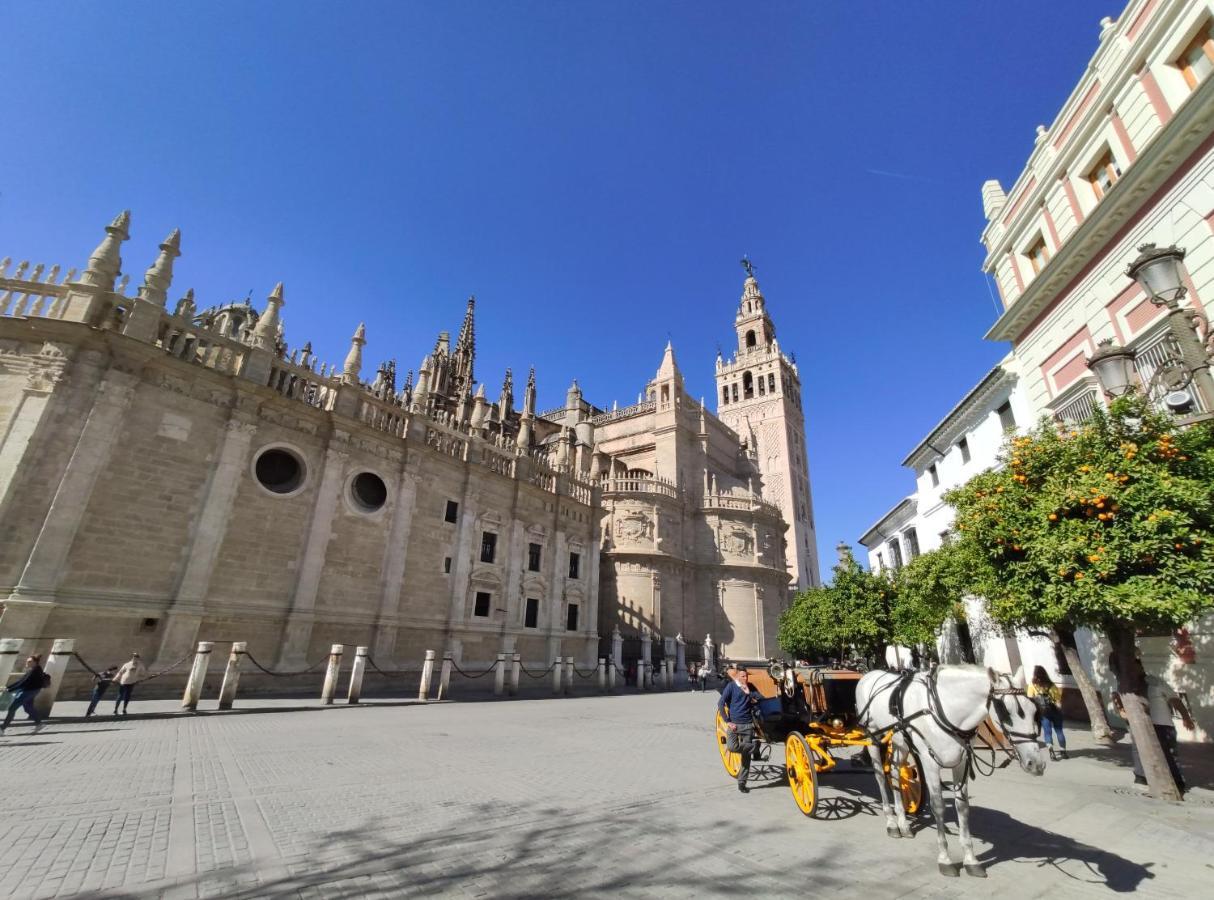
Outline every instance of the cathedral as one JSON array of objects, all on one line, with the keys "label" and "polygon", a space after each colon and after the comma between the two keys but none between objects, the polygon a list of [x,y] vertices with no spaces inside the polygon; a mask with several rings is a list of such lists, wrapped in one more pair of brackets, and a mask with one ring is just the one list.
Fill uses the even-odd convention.
[{"label": "cathedral", "polygon": [[416,665],[426,649],[449,650],[465,667],[517,651],[525,664],[546,665],[556,655],[574,656],[581,667],[612,654],[622,666],[636,657],[645,634],[666,654],[710,640],[723,656],[748,660],[778,655],[775,627],[794,590],[819,583],[797,366],[781,350],[750,264],[734,322],[739,347],[731,360],[716,359],[716,412],[687,392],[673,346],[667,345],[633,407],[604,409],[587,400],[574,380],[562,407],[537,413],[535,370],[529,372],[519,398],[509,369],[493,392],[476,374],[475,300],[469,299],[457,337],[441,332],[417,369],[400,381],[393,362],[364,373],[365,328],[357,326],[341,365],[320,362],[309,344],[287,345],[283,324],[287,295],[278,283],[258,310],[248,301],[200,308],[189,289],[169,300],[182,236],[169,234],[133,294],[120,274],[131,218],[124,212],[112,222],[82,271],[0,260],[0,637],[24,639],[23,653],[47,649],[53,638],[72,637],[82,658],[108,663],[137,650],[157,669],[186,655],[197,641],[245,641],[255,658],[293,672],[323,657],[332,643],[367,646],[380,669]]}]

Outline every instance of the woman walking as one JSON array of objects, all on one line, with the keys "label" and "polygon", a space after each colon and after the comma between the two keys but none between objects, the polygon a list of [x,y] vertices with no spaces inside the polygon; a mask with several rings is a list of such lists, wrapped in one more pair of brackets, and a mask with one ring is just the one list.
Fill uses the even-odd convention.
[{"label": "woman walking", "polygon": [[5,689],[14,695],[8,710],[3,724],[0,728],[0,737],[9,725],[18,709],[23,709],[35,724],[34,735],[43,729],[42,718],[33,704],[39,691],[48,684],[50,679],[46,676],[41,666],[41,654],[27,657],[23,678]]},{"label": "woman walking", "polygon": [[[1052,682],[1043,666],[1037,665],[1034,669],[1031,683],[1027,686],[1026,693],[1036,706],[1040,716],[1043,740],[1049,746],[1050,759],[1068,759],[1061,707],[1061,689]],[[1057,736],[1059,751],[1056,755],[1053,743],[1053,735]]]}]

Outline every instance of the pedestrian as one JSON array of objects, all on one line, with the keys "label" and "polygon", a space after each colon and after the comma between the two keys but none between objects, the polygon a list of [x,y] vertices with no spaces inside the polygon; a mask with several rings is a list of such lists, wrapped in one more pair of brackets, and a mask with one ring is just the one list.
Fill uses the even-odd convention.
[{"label": "pedestrian", "polygon": [[706,691],[708,687],[708,681],[711,671],[711,667],[707,662],[700,665],[699,675],[700,691]]},{"label": "pedestrian", "polygon": [[[1068,759],[1061,707],[1061,688],[1051,680],[1043,665],[1034,666],[1032,679],[1026,690],[1026,694],[1036,706],[1041,724],[1043,740],[1048,746],[1051,760]],[[1059,751],[1056,755],[1053,743],[1055,734],[1058,742]]]},{"label": "pedestrian", "polygon": [[757,691],[749,685],[747,669],[740,665],[733,669],[733,679],[721,693],[718,703],[718,711],[725,721],[728,732],[727,749],[740,754],[741,763],[737,777],[738,790],[743,793],[750,791],[747,785],[751,760],[755,746],[755,717],[760,697]]},{"label": "pedestrian", "polygon": [[120,705],[122,708],[122,714],[127,714],[133,688],[137,683],[143,679],[147,671],[138,652],[134,652],[131,657],[117,672],[118,692],[114,709],[114,715],[118,715]]},{"label": "pedestrian", "polygon": [[114,680],[118,670],[117,666],[111,666],[94,676],[94,685],[90,700],[90,704],[86,712],[86,717],[92,716],[98,704]]},{"label": "pedestrian", "polygon": [[699,665],[693,662],[689,664],[689,673],[690,689],[692,692],[696,692],[700,690],[699,683]]},{"label": "pedestrian", "polygon": [[[1140,658],[1134,660],[1140,685],[1144,685],[1148,707],[1148,713],[1177,789],[1182,795],[1188,790],[1178,759],[1177,731],[1173,722],[1173,712],[1181,719],[1186,728],[1192,730],[1195,726],[1191,713],[1182,699],[1161,677],[1147,674]],[[1140,785],[1148,785],[1137,746],[1132,744],[1134,783]],[[1115,710],[1124,717],[1124,708],[1119,694],[1114,693],[1113,698]]]},{"label": "pedestrian", "polygon": [[13,695],[3,724],[0,728],[1,737],[9,725],[18,709],[23,709],[35,725],[33,733],[38,734],[44,727],[42,717],[35,708],[35,699],[40,690],[50,684],[50,677],[46,675],[41,666],[41,654],[36,654],[26,658],[23,677],[5,690]]}]

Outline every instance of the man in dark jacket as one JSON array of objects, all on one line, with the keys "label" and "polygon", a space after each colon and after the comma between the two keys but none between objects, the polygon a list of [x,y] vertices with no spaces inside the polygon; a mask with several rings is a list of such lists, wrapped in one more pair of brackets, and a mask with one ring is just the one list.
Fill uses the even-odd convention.
[{"label": "man in dark jacket", "polygon": [[90,704],[86,712],[85,717],[92,716],[100,701],[114,680],[118,670],[118,666],[111,666],[95,676],[94,681],[94,686],[90,700]]},{"label": "man in dark jacket", "polygon": [[749,790],[747,783],[755,741],[755,717],[760,696],[749,684],[747,670],[739,665],[732,672],[732,681],[723,689],[718,702],[718,711],[726,723],[729,734],[727,749],[740,754],[741,764],[737,779],[738,790],[746,794]]},{"label": "man in dark jacket", "polygon": [[35,708],[34,701],[39,691],[48,684],[49,680],[41,668],[41,655],[33,655],[26,659],[24,676],[18,681],[5,689],[14,695],[8,710],[3,724],[0,728],[0,737],[9,725],[18,709],[23,709],[29,718],[35,722],[34,735],[43,729],[42,718]]}]

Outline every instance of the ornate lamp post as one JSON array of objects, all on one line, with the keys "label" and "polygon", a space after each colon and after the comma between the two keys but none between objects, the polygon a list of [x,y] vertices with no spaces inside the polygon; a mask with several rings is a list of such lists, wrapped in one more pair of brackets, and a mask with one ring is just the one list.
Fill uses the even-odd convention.
[{"label": "ornate lamp post", "polygon": [[[1139,246],[1139,255],[1127,268],[1126,275],[1138,282],[1153,304],[1168,309],[1168,327],[1180,355],[1165,360],[1158,366],[1149,383],[1143,386],[1150,395],[1161,389],[1167,392],[1165,402],[1173,411],[1184,412],[1193,406],[1195,389],[1205,411],[1214,410],[1214,378],[1209,370],[1214,352],[1212,345],[1209,320],[1202,310],[1180,306],[1185,293],[1183,262],[1186,250],[1173,246],[1162,248],[1148,243]],[[1135,387],[1134,351],[1116,345],[1111,339],[1101,342],[1088,363],[1106,395],[1116,398]],[[1205,412],[1192,419],[1214,418],[1214,412]]]}]

